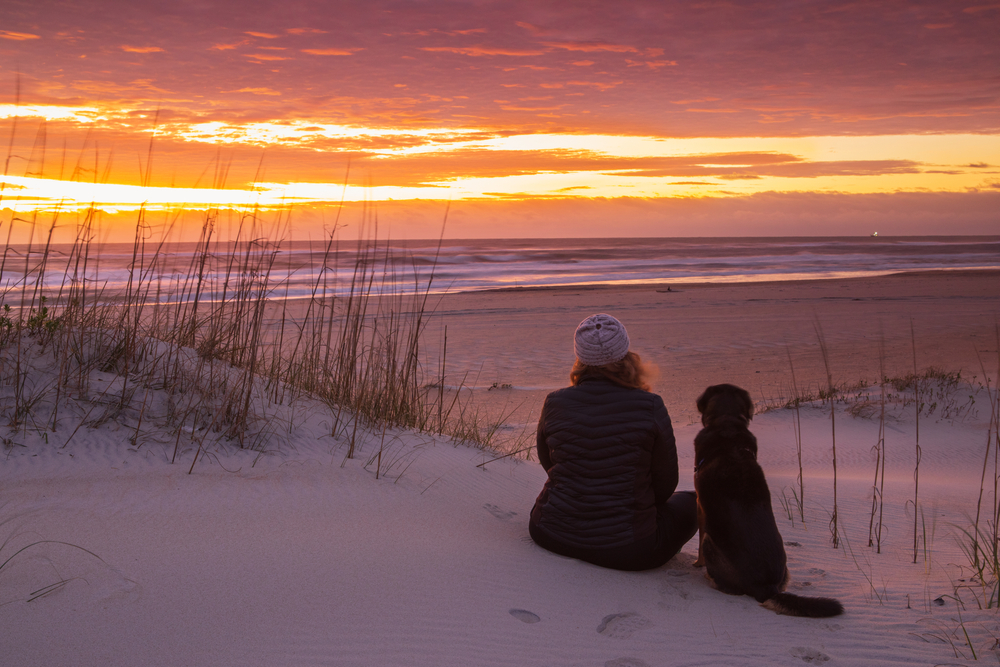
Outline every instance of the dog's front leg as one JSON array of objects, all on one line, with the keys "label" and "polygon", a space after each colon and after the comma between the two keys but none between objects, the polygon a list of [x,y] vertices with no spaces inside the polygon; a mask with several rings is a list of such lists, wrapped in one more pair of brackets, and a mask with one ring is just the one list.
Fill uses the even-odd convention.
[{"label": "dog's front leg", "polygon": [[700,499],[697,503],[697,517],[699,537],[698,557],[697,558],[693,565],[696,567],[701,567],[705,565],[703,551],[703,547],[705,536],[705,515]]}]

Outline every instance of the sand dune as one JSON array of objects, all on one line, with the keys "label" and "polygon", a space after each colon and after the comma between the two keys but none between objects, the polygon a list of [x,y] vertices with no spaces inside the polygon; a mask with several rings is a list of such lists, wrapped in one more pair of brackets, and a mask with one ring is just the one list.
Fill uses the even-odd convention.
[{"label": "sand dune", "polygon": [[[795,412],[783,409],[761,413],[752,423],[789,558],[792,591],[840,598],[847,611],[841,618],[814,620],[778,616],[745,597],[726,596],[710,588],[694,563],[694,540],[663,568],[638,574],[606,570],[541,550],[527,536],[527,515],[546,475],[534,460],[500,459],[423,432],[365,432],[351,460],[346,436],[332,437],[328,409],[303,399],[265,454],[230,448],[213,449],[187,474],[194,451],[185,449],[171,466],[173,444],[149,439],[134,446],[129,431],[113,423],[79,430],[63,449],[67,432],[19,438],[0,463],[0,626],[0,663],[7,665],[568,665],[574,666],[971,664],[973,656],[994,661],[1000,622],[996,609],[984,609],[956,536],[975,512],[990,432],[990,400],[978,381],[955,386],[950,418],[938,408],[920,418],[919,562],[913,564],[914,407],[893,406],[886,431],[887,460],[881,553],[867,545],[878,416],[858,409],[864,398],[836,404],[840,548],[831,548],[829,524],[833,491],[829,403],[801,408],[806,523],[782,508],[796,487]],[[881,279],[744,286],[693,286],[665,294],[654,288],[523,291],[446,296],[437,311],[448,327],[450,368],[484,367],[478,383],[511,382],[515,389],[479,393],[494,401],[529,400],[562,383],[573,326],[589,312],[612,311],[628,325],[635,349],[646,350],[662,369],[659,385],[675,421],[682,474],[680,488],[692,488],[693,399],[704,385],[721,380],[745,385],[759,401],[787,387],[787,344],[803,385],[823,380],[812,321],[821,320],[838,382],[871,373],[881,330],[895,374],[912,366],[909,321],[913,321],[920,365],[938,365],[971,380],[978,354],[991,365],[990,386],[996,385],[997,276],[941,273]],[[992,509],[994,462],[989,459],[985,503]]]}]

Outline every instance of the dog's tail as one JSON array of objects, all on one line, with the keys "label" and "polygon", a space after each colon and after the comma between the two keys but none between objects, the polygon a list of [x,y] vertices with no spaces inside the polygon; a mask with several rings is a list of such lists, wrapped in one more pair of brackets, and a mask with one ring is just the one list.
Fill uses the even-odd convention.
[{"label": "dog's tail", "polygon": [[804,597],[782,591],[761,605],[772,610],[779,614],[802,617],[821,618],[836,616],[842,614],[844,609],[840,602],[832,598],[812,597]]}]

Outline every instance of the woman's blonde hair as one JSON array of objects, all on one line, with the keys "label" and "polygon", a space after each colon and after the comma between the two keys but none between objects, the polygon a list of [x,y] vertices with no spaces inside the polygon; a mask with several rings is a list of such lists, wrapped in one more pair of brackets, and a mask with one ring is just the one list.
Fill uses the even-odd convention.
[{"label": "woman's blonde hair", "polygon": [[577,359],[570,373],[570,380],[572,385],[578,385],[585,377],[602,377],[622,386],[650,391],[652,382],[658,373],[655,365],[643,362],[637,353],[629,351],[624,358],[619,361],[599,366],[587,366]]}]

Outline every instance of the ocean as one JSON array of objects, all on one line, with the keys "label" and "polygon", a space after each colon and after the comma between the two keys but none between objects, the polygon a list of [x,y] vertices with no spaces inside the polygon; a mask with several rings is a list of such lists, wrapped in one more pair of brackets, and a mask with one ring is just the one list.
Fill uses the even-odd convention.
[{"label": "ocean", "polygon": [[[266,279],[269,298],[309,296],[318,285],[328,293],[347,294],[360,259],[375,283],[373,292],[407,293],[429,289],[433,293],[524,287],[607,284],[771,281],[875,276],[908,271],[1000,268],[1000,236],[972,237],[930,237],[653,238],[561,239],[509,239],[373,242],[342,241],[328,248],[317,243],[260,241],[233,254],[231,246],[214,245],[203,268],[193,269],[198,264],[194,244],[168,244],[139,261],[146,279],[155,278],[160,301],[171,301],[200,269],[204,278],[201,298],[218,298],[226,281],[242,271]],[[81,278],[112,293],[128,284],[132,259],[131,244],[106,244],[90,250],[87,268],[71,270],[72,277]],[[41,255],[37,246],[27,258],[27,248],[7,247],[0,287],[6,293],[37,278]],[[65,284],[67,262],[78,266],[67,247],[52,246],[48,255],[43,283],[47,291]]]},{"label": "ocean", "polygon": [[[842,238],[679,238],[579,239],[446,241],[436,261],[435,283],[440,287],[461,291],[515,287],[596,284],[677,283],[686,282],[738,282],[868,276],[907,271],[945,269],[1000,268],[1000,237],[978,237]],[[415,245],[407,250],[425,266],[433,264],[434,246]]]}]

